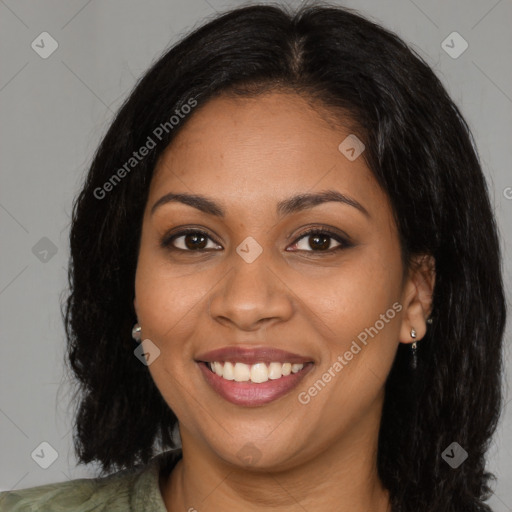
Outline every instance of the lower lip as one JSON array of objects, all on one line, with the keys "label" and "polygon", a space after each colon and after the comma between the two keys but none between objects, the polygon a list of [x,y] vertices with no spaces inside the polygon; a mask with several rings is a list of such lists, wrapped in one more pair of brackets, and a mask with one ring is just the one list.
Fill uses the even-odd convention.
[{"label": "lower lip", "polygon": [[306,363],[299,372],[290,374],[274,380],[269,380],[262,383],[253,383],[249,381],[242,382],[238,382],[231,380],[226,380],[210,370],[204,362],[199,362],[198,364],[207,382],[221,397],[230,402],[237,405],[249,407],[255,407],[269,403],[285,395],[298,385],[298,384],[313,367],[313,363]]}]

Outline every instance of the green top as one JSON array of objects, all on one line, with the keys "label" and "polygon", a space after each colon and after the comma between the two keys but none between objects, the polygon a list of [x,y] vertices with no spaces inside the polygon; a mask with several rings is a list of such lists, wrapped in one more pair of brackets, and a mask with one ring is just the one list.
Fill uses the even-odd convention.
[{"label": "green top", "polygon": [[85,478],[50,484],[18,490],[0,492],[0,512],[102,512],[126,512],[130,511],[167,512],[160,490],[159,483],[160,474],[169,474],[182,455],[180,448],[164,452],[152,458],[147,465],[138,465],[131,469],[125,469],[101,478]]}]

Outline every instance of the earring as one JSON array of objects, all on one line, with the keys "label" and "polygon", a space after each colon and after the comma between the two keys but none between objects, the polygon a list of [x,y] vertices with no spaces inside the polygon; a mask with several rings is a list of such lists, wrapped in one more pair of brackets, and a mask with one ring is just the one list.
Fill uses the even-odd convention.
[{"label": "earring", "polygon": [[428,324],[432,324],[433,323],[433,319],[432,318],[428,318],[427,321]]},{"label": "earring", "polygon": [[[417,369],[417,343],[415,340],[413,343],[411,348],[412,352],[412,358],[411,365],[413,369]],[[414,341],[417,336],[417,334],[414,328],[412,328],[410,332],[411,337]]]},{"label": "earring", "polygon": [[135,341],[140,342],[141,338],[141,326],[137,323],[133,326],[132,331],[132,337]]}]

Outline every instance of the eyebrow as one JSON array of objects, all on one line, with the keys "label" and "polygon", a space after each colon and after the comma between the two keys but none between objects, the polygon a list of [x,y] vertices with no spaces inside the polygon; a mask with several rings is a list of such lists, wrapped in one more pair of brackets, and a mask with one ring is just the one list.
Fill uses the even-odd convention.
[{"label": "eyebrow", "polygon": [[[307,193],[296,195],[281,201],[277,205],[276,211],[279,217],[302,211],[327,202],[337,202],[351,206],[355,208],[369,218],[370,214],[364,206],[354,199],[346,195],[334,190],[327,190],[317,193]],[[195,208],[207,214],[223,218],[225,217],[225,210],[217,203],[213,200],[202,195],[194,194],[176,193],[168,193],[155,202],[151,209],[151,216],[158,207],[168,203],[175,202],[181,203]]]}]

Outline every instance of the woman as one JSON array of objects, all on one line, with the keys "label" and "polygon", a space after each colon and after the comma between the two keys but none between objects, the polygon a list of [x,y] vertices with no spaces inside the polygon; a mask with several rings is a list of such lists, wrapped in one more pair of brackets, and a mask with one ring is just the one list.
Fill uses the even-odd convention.
[{"label": "woman", "polygon": [[395,35],[345,8],[308,6],[293,14],[272,6],[250,6],[228,12],[194,31],[153,65],[124,104],[99,147],[82,190],[75,202],[71,235],[70,291],[65,310],[70,365],[81,386],[74,445],[81,463],[100,462],[102,476],[2,493],[0,510],[178,510],[293,510],[466,512],[487,510],[490,474],[485,471],[485,453],[499,417],[502,342],[505,308],[496,225],[470,130],[432,70]]}]

